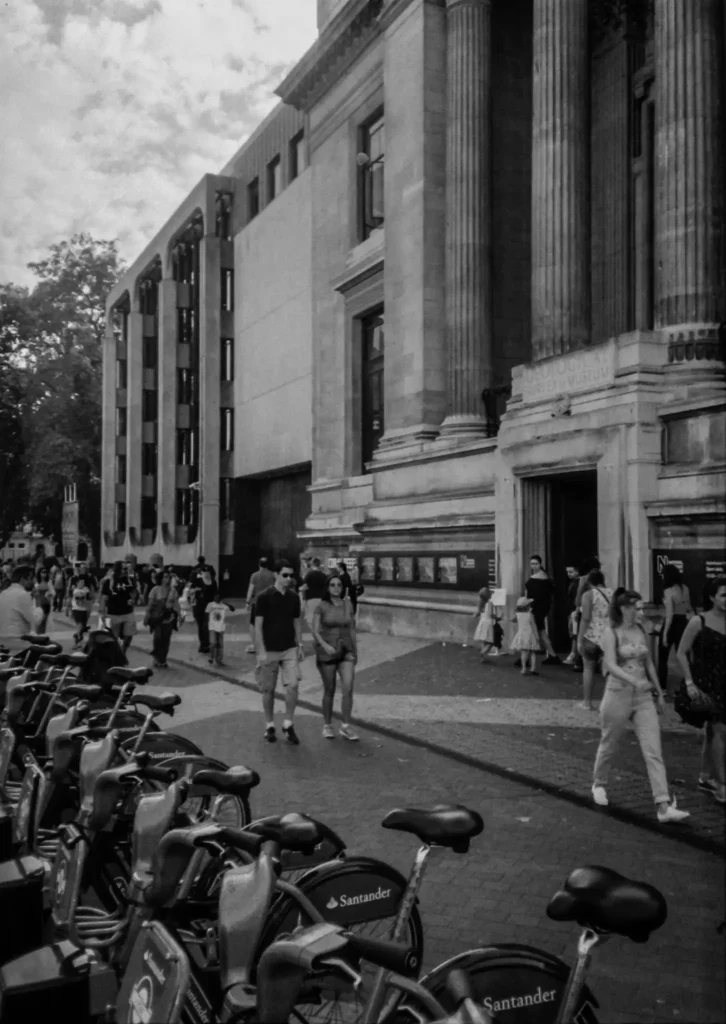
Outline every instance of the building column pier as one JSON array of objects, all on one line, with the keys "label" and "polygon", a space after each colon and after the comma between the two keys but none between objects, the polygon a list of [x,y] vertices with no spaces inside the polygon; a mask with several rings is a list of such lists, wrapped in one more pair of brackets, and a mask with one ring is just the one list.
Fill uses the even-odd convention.
[{"label": "building column pier", "polygon": [[656,193],[656,322],[668,343],[668,362],[682,373],[685,363],[689,370],[703,371],[704,361],[724,362],[723,344],[719,345],[719,327],[726,319],[725,273],[726,113],[724,109],[724,21],[723,0],[669,0],[655,5],[656,121],[657,182]]},{"label": "building column pier", "polygon": [[134,310],[128,313],[128,376],[127,457],[127,532],[132,548],[141,544],[142,443],[143,439],[143,411],[142,407],[144,379],[143,362],[143,316],[140,311]]},{"label": "building column pier", "polygon": [[176,443],[177,408],[177,348],[178,326],[177,303],[177,282],[171,278],[163,278],[159,283],[158,301],[159,305],[158,321],[159,325],[158,429],[157,466],[158,494],[158,536],[164,541],[165,536],[173,535],[175,527],[176,505],[176,466],[177,462]]},{"label": "building column pier", "polygon": [[441,441],[473,440],[487,433],[481,394],[492,381],[492,349],[490,259],[490,86],[491,64],[491,0],[447,0],[447,121],[446,188],[446,329],[448,372],[448,413],[441,427]]},{"label": "building column pier", "polygon": [[534,360],[564,354],[587,345],[590,339],[589,118],[588,4],[566,0],[534,0],[533,57],[532,225],[532,352]]}]

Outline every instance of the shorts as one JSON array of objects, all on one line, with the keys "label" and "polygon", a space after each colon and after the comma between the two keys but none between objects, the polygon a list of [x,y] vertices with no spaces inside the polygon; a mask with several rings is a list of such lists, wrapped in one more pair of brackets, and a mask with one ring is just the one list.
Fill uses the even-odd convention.
[{"label": "shorts", "polygon": [[535,624],[537,630],[541,632],[546,631],[546,627],[547,613],[537,612],[536,613],[532,612]]},{"label": "shorts", "polygon": [[297,648],[293,647],[285,651],[278,652],[274,651],[267,651],[267,663],[257,666],[256,673],[258,684],[262,693],[274,693],[279,675],[284,689],[297,688],[299,681],[299,675],[298,671],[299,663]]},{"label": "shorts", "polygon": [[582,654],[583,660],[594,663],[598,662],[602,656],[603,652],[600,646],[586,638],[583,638],[582,645],[583,649]]},{"label": "shorts", "polygon": [[88,624],[90,614],[90,610],[73,609],[71,613],[73,621],[79,626],[86,628]]},{"label": "shorts", "polygon": [[119,638],[129,638],[134,636],[137,631],[135,615],[131,612],[123,615],[109,615],[108,618],[111,632]]}]

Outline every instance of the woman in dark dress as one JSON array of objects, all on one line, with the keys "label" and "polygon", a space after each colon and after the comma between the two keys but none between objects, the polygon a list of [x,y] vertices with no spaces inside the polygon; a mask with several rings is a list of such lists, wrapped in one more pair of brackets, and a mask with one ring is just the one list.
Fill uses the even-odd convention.
[{"label": "woman in dark dress", "polygon": [[549,614],[554,592],[554,584],[544,570],[542,560],[539,555],[533,555],[530,560],[530,568],[531,574],[525,585],[525,595],[532,600],[531,610],[539,636],[541,647],[547,652],[547,656],[542,664],[561,664],[560,658],[556,655],[547,632],[547,618]]},{"label": "woman in dark dress", "polygon": [[704,597],[704,613],[692,617],[685,629],[676,655],[684,674],[688,695],[694,699],[700,690],[707,695],[715,705],[715,710],[705,728],[701,767],[698,783],[699,788],[712,794],[718,803],[726,805],[726,578],[711,580]]}]

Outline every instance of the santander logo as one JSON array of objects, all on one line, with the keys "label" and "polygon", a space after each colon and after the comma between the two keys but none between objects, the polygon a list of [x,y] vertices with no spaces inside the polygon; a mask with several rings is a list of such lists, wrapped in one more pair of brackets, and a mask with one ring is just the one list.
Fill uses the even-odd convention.
[{"label": "santander logo", "polygon": [[344,894],[340,894],[337,899],[333,894],[326,904],[326,909],[333,910],[339,907],[348,907],[382,900],[390,896],[392,889],[379,886],[376,891],[351,896]]}]

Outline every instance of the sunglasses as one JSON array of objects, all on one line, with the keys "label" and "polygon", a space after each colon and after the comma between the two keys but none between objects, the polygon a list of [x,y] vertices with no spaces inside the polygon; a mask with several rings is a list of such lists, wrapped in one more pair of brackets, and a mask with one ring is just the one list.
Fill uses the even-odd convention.
[{"label": "sunglasses", "polygon": [[282,578],[293,578],[294,574],[294,573],[291,572],[287,573],[284,572],[280,574]]}]

